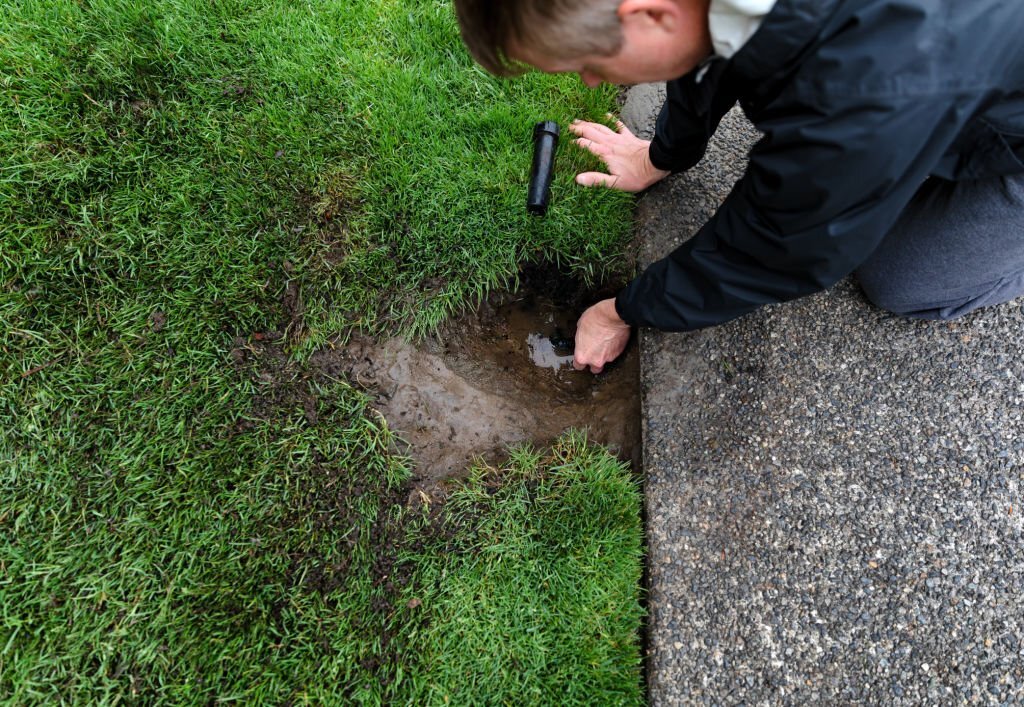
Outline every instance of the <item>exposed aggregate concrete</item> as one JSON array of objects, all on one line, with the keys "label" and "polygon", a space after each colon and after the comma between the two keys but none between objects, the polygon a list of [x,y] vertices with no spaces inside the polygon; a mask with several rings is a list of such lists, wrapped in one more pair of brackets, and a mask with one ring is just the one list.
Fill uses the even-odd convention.
[{"label": "exposed aggregate concrete", "polygon": [[[680,335],[643,330],[641,342],[649,577],[649,686],[651,704],[1024,704],[1024,356],[1024,303],[1013,302],[949,323],[901,320],[872,307],[849,278],[825,293],[769,308],[717,328]],[[641,197],[638,212],[643,264],[660,257],[699,228],[739,177],[755,133],[738,111],[729,115],[702,164],[657,186]],[[654,100],[643,86],[627,98],[623,119],[642,134],[649,134]]]}]

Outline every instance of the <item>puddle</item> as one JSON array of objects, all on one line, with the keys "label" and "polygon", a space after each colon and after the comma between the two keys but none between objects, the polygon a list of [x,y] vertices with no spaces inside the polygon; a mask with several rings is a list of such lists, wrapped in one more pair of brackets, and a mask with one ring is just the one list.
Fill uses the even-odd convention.
[{"label": "puddle", "polygon": [[556,348],[553,337],[547,337],[541,334],[532,333],[527,335],[526,339],[530,357],[534,364],[539,367],[550,368],[556,372],[565,366],[571,365],[573,358],[571,353],[563,355],[559,353],[559,349],[568,350],[569,346],[562,346]]},{"label": "puddle", "polygon": [[376,343],[367,339],[355,339],[345,347],[316,353],[312,364],[329,374],[343,376],[375,394],[374,407],[381,412],[390,425],[409,445],[419,482],[437,482],[463,473],[473,458],[500,459],[506,446],[522,442],[544,447],[569,427],[587,428],[589,439],[609,447],[638,470],[641,461],[638,347],[632,341],[623,356],[599,375],[572,370],[570,347],[579,313],[602,295],[580,296],[577,288],[568,287],[570,295],[550,290],[528,295],[494,295],[472,315],[454,323],[436,337],[415,346],[398,338]]}]

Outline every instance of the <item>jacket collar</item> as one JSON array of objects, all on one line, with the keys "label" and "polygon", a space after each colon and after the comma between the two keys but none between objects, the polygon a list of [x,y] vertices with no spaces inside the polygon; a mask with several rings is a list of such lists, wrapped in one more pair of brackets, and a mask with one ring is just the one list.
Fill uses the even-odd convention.
[{"label": "jacket collar", "polygon": [[715,55],[730,59],[753,35],[778,0],[711,0],[708,12],[708,23]]}]

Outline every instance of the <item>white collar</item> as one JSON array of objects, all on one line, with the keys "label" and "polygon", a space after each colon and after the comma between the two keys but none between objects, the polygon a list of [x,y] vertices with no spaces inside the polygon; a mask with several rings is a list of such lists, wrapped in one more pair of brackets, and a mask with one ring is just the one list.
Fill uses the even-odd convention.
[{"label": "white collar", "polygon": [[713,45],[716,55],[729,59],[750,39],[773,8],[777,0],[711,0],[709,11],[709,26]]}]

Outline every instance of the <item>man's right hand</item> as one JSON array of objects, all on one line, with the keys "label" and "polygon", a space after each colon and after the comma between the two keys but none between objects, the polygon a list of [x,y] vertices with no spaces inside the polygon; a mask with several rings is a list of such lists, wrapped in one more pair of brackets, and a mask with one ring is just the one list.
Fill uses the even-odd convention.
[{"label": "man's right hand", "polygon": [[601,301],[587,309],[579,319],[576,333],[573,366],[576,370],[584,370],[588,368],[595,374],[600,373],[606,364],[612,361],[622,354],[630,338],[631,327],[617,315],[614,297]]},{"label": "man's right hand", "polygon": [[574,143],[591,152],[604,162],[608,169],[608,173],[596,172],[586,172],[576,175],[576,182],[583,186],[603,186],[629,192],[642,191],[670,174],[670,172],[656,168],[651,161],[649,155],[650,142],[637,137],[620,121],[616,120],[616,131],[601,124],[577,120],[570,124],[569,130],[578,136]]}]

